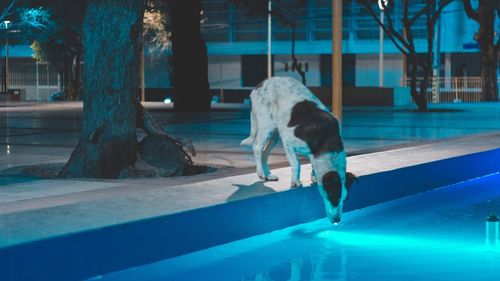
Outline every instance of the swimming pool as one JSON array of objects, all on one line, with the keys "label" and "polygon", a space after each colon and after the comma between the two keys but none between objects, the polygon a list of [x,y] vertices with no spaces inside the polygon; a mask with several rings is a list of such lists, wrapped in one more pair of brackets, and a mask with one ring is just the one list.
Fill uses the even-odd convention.
[{"label": "swimming pool", "polygon": [[344,214],[342,225],[334,226],[324,219],[249,238],[150,264],[96,277],[91,280],[321,280],[500,280],[500,241],[485,240],[485,219],[492,212],[500,213],[500,174],[495,174],[350,212]]}]

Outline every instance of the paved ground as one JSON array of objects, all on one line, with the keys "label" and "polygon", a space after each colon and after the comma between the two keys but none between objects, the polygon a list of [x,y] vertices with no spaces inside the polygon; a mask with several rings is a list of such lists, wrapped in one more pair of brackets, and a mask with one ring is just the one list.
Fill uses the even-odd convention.
[{"label": "paved ground", "polygon": [[[65,163],[78,139],[81,123],[81,103],[16,103],[0,105],[0,248],[41,238],[133,220],[226,202],[288,189],[290,174],[284,154],[280,148],[275,150],[270,161],[276,173],[282,180],[272,183],[261,183],[255,175],[253,159],[249,149],[239,146],[240,140],[248,136],[249,128],[249,111],[242,107],[220,108],[209,114],[175,114],[160,103],[147,103],[147,107],[172,136],[192,139],[198,151],[196,163],[211,165],[217,168],[214,173],[189,177],[115,180],[46,180],[26,177],[19,174],[20,166],[53,163]],[[346,108],[344,112],[343,134],[348,155],[348,169],[359,175],[367,174],[500,147],[500,103],[456,104],[431,106],[432,111],[428,113],[418,113],[408,108]],[[303,182],[309,184],[309,167],[304,165]]]},{"label": "paved ground", "polygon": [[[346,108],[344,112],[343,135],[347,151],[351,155],[383,150],[448,138],[481,133],[500,131],[500,103],[487,103],[485,104],[455,104],[431,106],[432,112],[426,113],[417,113],[407,108],[369,107],[360,107]],[[77,142],[81,126],[81,103],[15,103],[13,104],[0,104],[0,170],[18,166],[52,162],[57,163],[65,162]],[[210,114],[175,114],[160,103],[147,103],[146,105],[172,136],[192,139],[199,153],[196,162],[227,167],[241,168],[254,166],[249,148],[239,146],[239,142],[249,135],[249,116],[248,109],[240,109],[234,110],[220,109]],[[282,150],[278,147],[273,154],[272,163],[286,163]]]}]

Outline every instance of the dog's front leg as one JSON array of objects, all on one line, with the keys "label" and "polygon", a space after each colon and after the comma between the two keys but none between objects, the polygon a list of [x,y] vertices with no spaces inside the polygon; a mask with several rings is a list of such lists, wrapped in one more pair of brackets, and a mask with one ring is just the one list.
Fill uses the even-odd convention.
[{"label": "dog's front leg", "polygon": [[315,173],[314,169],[312,169],[311,174],[311,181],[312,183],[316,183],[317,181],[317,177]]}]

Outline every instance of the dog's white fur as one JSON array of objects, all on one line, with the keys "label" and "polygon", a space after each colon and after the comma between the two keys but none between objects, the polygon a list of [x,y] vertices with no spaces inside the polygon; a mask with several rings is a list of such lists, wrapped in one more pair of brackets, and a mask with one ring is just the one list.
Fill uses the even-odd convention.
[{"label": "dog's white fur", "polygon": [[[279,179],[270,173],[267,162],[270,152],[280,137],[292,170],[292,187],[298,187],[302,186],[300,179],[300,163],[296,154],[306,156],[310,161],[313,168],[313,181],[317,179],[320,192],[324,200],[327,214],[332,221],[339,222],[342,208],[342,203],[346,198],[348,191],[346,187],[346,155],[344,150],[339,152],[330,151],[314,156],[306,142],[295,135],[295,127],[288,127],[295,104],[305,101],[309,101],[315,103],[318,109],[329,113],[328,109],[301,83],[291,78],[283,77],[275,77],[265,81],[250,94],[252,106],[251,115],[251,132],[249,137],[241,142],[242,145],[252,145],[256,163],[257,173],[260,178],[267,181],[274,181]],[[342,189],[339,206],[333,206],[329,201],[322,183],[323,176],[330,171],[338,172],[342,185]]]}]

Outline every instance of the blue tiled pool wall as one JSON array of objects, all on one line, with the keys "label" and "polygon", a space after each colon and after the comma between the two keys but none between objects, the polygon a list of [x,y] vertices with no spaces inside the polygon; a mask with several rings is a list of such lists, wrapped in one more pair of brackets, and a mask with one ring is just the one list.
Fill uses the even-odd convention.
[{"label": "blue tiled pool wall", "polygon": [[[324,217],[324,212],[322,200],[316,188],[303,188],[247,199],[195,210],[102,228],[90,231],[62,236],[3,249],[0,250],[0,280],[78,280],[189,253],[195,251],[302,223],[308,222]],[[361,176],[358,184],[354,185],[345,207],[345,211],[361,208],[489,174],[499,172],[500,149],[490,151],[452,158],[376,174]]]}]

